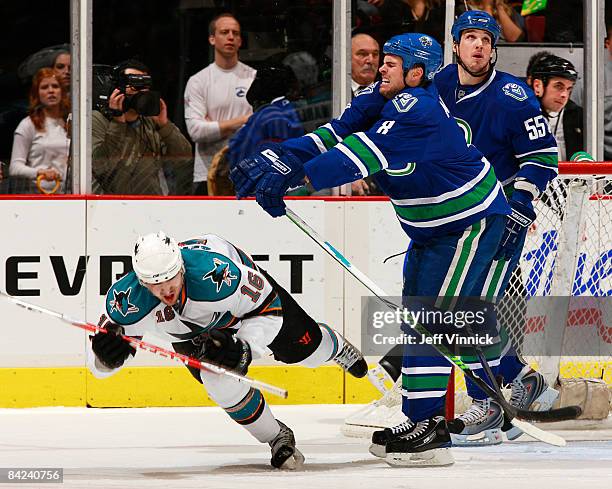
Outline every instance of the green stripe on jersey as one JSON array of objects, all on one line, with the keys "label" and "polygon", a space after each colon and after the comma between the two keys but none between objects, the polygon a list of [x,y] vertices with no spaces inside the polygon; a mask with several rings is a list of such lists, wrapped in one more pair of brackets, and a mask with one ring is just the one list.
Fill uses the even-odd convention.
[{"label": "green stripe on jersey", "polygon": [[328,150],[334,147],[338,142],[336,138],[330,130],[324,127],[320,127],[313,131],[314,135],[315,133],[320,138],[327,149]]},{"label": "green stripe on jersey", "polygon": [[558,166],[558,153],[551,154],[534,154],[525,156],[520,158],[519,161],[521,165],[531,163],[539,164],[540,165],[549,167],[552,169],[556,169]]},{"label": "green stripe on jersey", "polygon": [[376,173],[382,169],[383,165],[373,151],[357,137],[354,134],[344,140],[343,144],[348,147],[367,168],[369,175]]},{"label": "green stripe on jersey", "polygon": [[434,204],[406,207],[393,204],[396,212],[399,216],[408,220],[412,221],[431,220],[456,214],[476,205],[482,201],[494,190],[497,183],[496,177],[493,169],[491,166],[485,178],[469,191],[453,199]]},{"label": "green stripe on jersey", "polygon": [[402,374],[402,387],[407,390],[436,389],[447,389],[449,374],[445,375],[428,375],[422,376]]}]

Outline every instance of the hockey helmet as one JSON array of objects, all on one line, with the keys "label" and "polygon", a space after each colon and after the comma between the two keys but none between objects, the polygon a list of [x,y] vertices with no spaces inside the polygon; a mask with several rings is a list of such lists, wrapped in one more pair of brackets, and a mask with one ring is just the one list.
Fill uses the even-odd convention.
[{"label": "hockey helmet", "polygon": [[164,282],[171,279],[177,275],[183,266],[183,261],[180,249],[178,245],[174,239],[166,235],[163,231],[142,236],[137,239],[134,247],[133,260],[133,268],[139,280],[146,284],[156,284]]},{"label": "hockey helmet", "polygon": [[541,79],[545,85],[551,77],[560,77],[574,82],[578,79],[578,74],[574,66],[570,61],[552,54],[541,58],[532,68],[530,74],[533,79]]},{"label": "hockey helmet", "polygon": [[432,80],[434,76],[439,70],[443,61],[443,53],[440,44],[434,39],[427,35],[419,33],[407,33],[394,36],[385,43],[383,47],[383,53],[399,56],[402,59],[404,72],[419,64],[424,66],[425,79]]},{"label": "hockey helmet", "polygon": [[472,29],[484,30],[490,34],[492,38],[492,47],[495,47],[501,35],[501,29],[495,18],[486,12],[477,10],[468,10],[459,16],[455,21],[452,27],[451,32],[453,40],[456,44],[460,42],[462,32],[465,30]]}]

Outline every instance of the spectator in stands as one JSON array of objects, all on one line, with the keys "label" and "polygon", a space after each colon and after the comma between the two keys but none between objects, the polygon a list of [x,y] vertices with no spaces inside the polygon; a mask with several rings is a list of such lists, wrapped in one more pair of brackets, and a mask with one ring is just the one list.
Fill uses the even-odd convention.
[{"label": "spectator in stands", "polygon": [[[500,39],[507,42],[517,42],[523,40],[524,34],[524,20],[519,13],[509,6],[505,0],[467,0],[466,2],[458,2],[457,15],[459,15],[466,10],[479,10],[484,11],[495,17],[501,28],[501,35]],[[459,4],[464,3],[464,7]]]},{"label": "spectator in stands", "polygon": [[263,150],[267,145],[281,142],[287,139],[302,136],[305,132],[300,119],[291,100],[299,94],[300,90],[296,77],[291,68],[282,64],[268,64],[257,70],[257,74],[246,95],[247,100],[254,110],[253,114],[242,128],[230,139],[229,144],[222,149],[214,156],[209,170],[207,183],[209,195],[234,195],[233,186],[229,178],[229,168],[252,153]]},{"label": "spectator in stands", "polygon": [[528,65],[527,80],[539,101],[544,115],[557,142],[560,161],[568,161],[573,154],[584,149],[583,138],[583,109],[569,99],[576,82],[578,74],[571,62],[555,55],[537,53],[532,56]]},{"label": "spectator in stands", "polygon": [[548,0],[546,8],[543,13],[546,20],[546,24],[544,42],[583,42],[583,0]]},{"label": "spectator in stands", "polygon": [[[380,62],[380,50],[378,42],[368,34],[359,33],[352,36],[351,57],[351,84],[352,96],[354,97],[358,91],[375,82]],[[372,193],[381,194],[372,179],[368,177],[351,183],[351,194],[360,196],[367,195]]]},{"label": "spectator in stands", "polygon": [[127,60],[114,67],[116,86],[109,97],[108,110],[105,114],[94,109],[92,116],[93,175],[106,194],[132,194],[163,195],[169,193],[164,172],[165,167],[174,173],[175,185],[174,194],[190,194],[193,165],[190,143],[168,118],[166,105],[157,92],[152,91],[152,81],[148,67],[138,60]]},{"label": "spectator in stands", "polygon": [[69,51],[62,50],[55,56],[52,67],[61,85],[64,92],[69,97],[70,92],[71,78],[71,56]]},{"label": "spectator in stands", "polygon": [[379,7],[385,27],[384,40],[394,35],[406,32],[418,32],[430,35],[440,42],[444,43],[445,13],[445,9],[441,0],[389,0]]},{"label": "spectator in stands", "polygon": [[351,45],[351,88],[353,97],[358,90],[366,87],[375,81],[378,71],[380,59],[380,50],[378,42],[368,34],[359,33],[352,36]]},{"label": "spectator in stands", "polygon": [[[612,161],[612,24],[608,21],[606,28],[606,36],[604,42],[605,49],[603,71],[604,69],[604,161]],[[581,106],[583,102],[583,82],[581,77],[578,81],[572,95],[572,100]]]},{"label": "spectator in stands", "polygon": [[213,155],[226,145],[230,136],[246,123],[253,110],[246,99],[246,94],[255,76],[256,71],[238,60],[238,52],[242,43],[240,25],[232,14],[224,13],[214,18],[209,25],[209,43],[214,47],[214,62],[190,78],[186,86],[184,98],[185,106],[185,121],[189,135],[196,144],[194,171],[194,195],[207,195],[207,186],[206,182]]},{"label": "spectator in stands", "polygon": [[63,193],[65,189],[65,181],[69,150],[69,140],[65,129],[67,116],[70,110],[68,100],[57,77],[51,68],[41,68],[34,76],[29,97],[29,116],[21,121],[15,131],[9,170],[12,193]]}]

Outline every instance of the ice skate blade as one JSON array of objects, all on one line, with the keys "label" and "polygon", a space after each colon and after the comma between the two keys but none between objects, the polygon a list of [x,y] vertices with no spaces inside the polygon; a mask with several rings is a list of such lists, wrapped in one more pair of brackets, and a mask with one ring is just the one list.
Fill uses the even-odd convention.
[{"label": "ice skate blade", "polygon": [[450,434],[453,446],[462,447],[492,446],[501,444],[503,441],[501,429],[492,429],[472,435],[454,434]]},{"label": "ice skate blade", "polygon": [[380,445],[372,443],[369,448],[369,452],[376,457],[381,458],[385,458],[387,454],[386,453],[386,449],[384,445]]},{"label": "ice skate blade", "polygon": [[449,448],[440,448],[417,453],[387,453],[385,459],[386,463],[393,467],[423,467],[446,466],[454,465],[455,460]]},{"label": "ice skate blade", "polygon": [[289,471],[299,470],[303,469],[305,458],[303,454],[296,448],[295,449],[293,455],[288,458],[281,466],[278,470],[291,470]]}]

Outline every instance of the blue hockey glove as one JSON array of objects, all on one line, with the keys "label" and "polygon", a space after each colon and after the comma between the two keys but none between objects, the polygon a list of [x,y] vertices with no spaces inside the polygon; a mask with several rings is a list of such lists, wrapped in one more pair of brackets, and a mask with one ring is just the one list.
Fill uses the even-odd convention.
[{"label": "blue hockey glove", "polygon": [[277,158],[271,165],[269,170],[262,176],[257,184],[255,193],[257,201],[263,209],[273,217],[278,217],[286,214],[283,198],[288,188],[298,187],[304,184],[305,174],[302,162],[290,152],[284,151],[281,157]]},{"label": "blue hockey glove", "polygon": [[536,215],[531,205],[531,196],[528,192],[521,190],[515,190],[509,202],[512,211],[508,218],[497,252],[494,258],[496,260],[504,259],[509,260],[514,256],[519,243],[526,234],[529,227],[535,219]]},{"label": "blue hockey glove", "polygon": [[269,154],[280,155],[284,153],[280,145],[276,143],[266,143],[266,150],[272,150],[264,153],[265,150],[254,154],[240,161],[230,169],[230,178],[233,182],[236,194],[239,199],[254,195],[256,186],[259,180],[266,171],[269,171],[270,166],[275,158],[270,159]]}]

